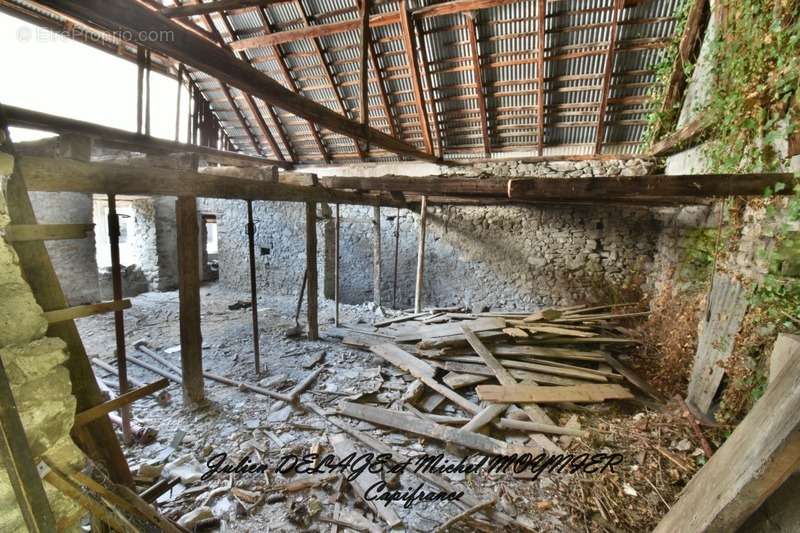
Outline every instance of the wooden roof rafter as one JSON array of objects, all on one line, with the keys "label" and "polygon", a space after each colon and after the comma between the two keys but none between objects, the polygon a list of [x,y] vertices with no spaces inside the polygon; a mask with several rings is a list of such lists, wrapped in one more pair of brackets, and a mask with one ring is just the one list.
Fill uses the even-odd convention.
[{"label": "wooden roof rafter", "polygon": [[596,132],[596,139],[594,151],[596,155],[601,153],[604,142],[605,134],[605,123],[609,97],[611,79],[618,37],[619,23],[619,17],[624,7],[624,0],[612,0],[614,7],[611,12],[611,24],[609,41],[604,66],[603,79],[601,93],[601,100],[598,113]]},{"label": "wooden roof rafter", "polygon": [[538,0],[537,7],[537,51],[536,62],[537,78],[536,82],[537,100],[537,150],[539,157],[543,156],[544,146],[544,114],[545,109],[544,94],[544,88],[545,76],[544,72],[545,64],[545,60],[544,55],[546,31],[545,27],[546,17],[546,0]]},{"label": "wooden roof rafter", "polygon": [[476,23],[477,12],[466,12],[464,13],[469,41],[469,47],[471,55],[471,60],[473,72],[474,86],[476,94],[483,142],[484,151],[487,158],[491,156],[491,142],[489,134],[487,110],[481,66]]},{"label": "wooden roof rafter", "polygon": [[[322,67],[322,70],[334,95],[341,113],[345,118],[349,118],[349,114],[341,93],[335,80],[333,72],[329,64],[321,41],[319,37],[310,38],[310,40]],[[294,5],[301,15],[301,18],[306,27],[312,27],[309,16],[306,10],[302,0],[293,0]],[[354,138],[352,138],[356,153],[363,162],[366,156],[359,142]]]},{"label": "wooden roof rafter", "polygon": [[407,0],[400,0],[400,23],[404,47],[406,52],[407,65],[411,79],[415,103],[419,114],[418,118],[422,133],[425,150],[428,154],[433,154],[433,147],[429,122],[426,109],[420,76],[420,72],[417,57],[417,48],[415,36],[415,28],[412,22],[409,10],[408,11]]},{"label": "wooden roof rafter", "polygon": [[[270,47],[288,87],[297,94],[302,94],[294,79],[281,49],[277,44]],[[310,121],[306,120],[306,124],[321,155],[324,162],[329,163],[331,160],[330,155],[325,147],[320,134],[315,124]],[[261,29],[267,33],[271,32],[269,21],[263,8],[257,10],[258,17],[261,24]]]}]

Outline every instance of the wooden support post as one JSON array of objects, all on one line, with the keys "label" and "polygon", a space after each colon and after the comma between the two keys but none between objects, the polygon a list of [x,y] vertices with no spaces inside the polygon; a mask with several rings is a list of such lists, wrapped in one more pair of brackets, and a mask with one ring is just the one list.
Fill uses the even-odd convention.
[{"label": "wooden support post", "polygon": [[373,237],[373,298],[374,304],[378,307],[382,306],[381,291],[381,231],[380,206],[374,206],[373,211],[372,229]]},{"label": "wooden support post", "polygon": [[200,324],[199,259],[199,232],[196,199],[192,197],[179,197],[176,202],[177,236],[179,280],[181,358],[184,399],[193,402],[201,402],[204,398],[202,348],[202,336]]},{"label": "wooden support post", "polygon": [[307,306],[308,340],[318,340],[319,336],[318,323],[318,298],[317,253],[316,216],[316,202],[306,202],[306,242],[307,288]]},{"label": "wooden support post", "polygon": [[424,259],[427,217],[427,196],[423,195],[421,198],[420,209],[420,222],[418,242],[418,253],[416,274],[415,297],[415,313],[420,313],[422,308],[422,297],[424,266]]},{"label": "wooden support post", "polygon": [[256,269],[255,262],[255,230],[253,214],[252,200],[247,200],[248,223],[247,224],[250,277],[251,301],[253,333],[254,357],[255,370],[258,376],[261,372],[259,334],[257,303]]},{"label": "wooden support post", "polygon": [[396,310],[397,304],[397,290],[398,272],[399,250],[400,220],[400,208],[397,208],[395,222],[395,234],[394,257],[393,279],[392,300],[392,308]]},{"label": "wooden support post", "polygon": [[[107,221],[110,247],[112,274],[113,297],[115,301],[119,301],[123,298],[119,243],[120,231],[118,215],[116,209],[116,198],[114,194],[108,194],[108,217]],[[115,352],[118,371],[118,379],[120,395],[124,395],[128,390],[124,319],[123,310],[116,310],[114,314],[116,348]],[[130,424],[131,420],[131,409],[128,404],[119,409],[122,421],[122,431],[125,442],[129,444],[133,441]]]},{"label": "wooden support post", "polygon": [[11,484],[15,494],[17,503],[28,530],[33,533],[45,533],[56,530],[55,521],[32,455],[3,364],[0,359],[0,454]]},{"label": "wooden support post", "polygon": [[335,212],[335,245],[334,288],[335,312],[335,326],[340,327],[340,315],[339,311],[340,293],[340,205],[336,203]]}]

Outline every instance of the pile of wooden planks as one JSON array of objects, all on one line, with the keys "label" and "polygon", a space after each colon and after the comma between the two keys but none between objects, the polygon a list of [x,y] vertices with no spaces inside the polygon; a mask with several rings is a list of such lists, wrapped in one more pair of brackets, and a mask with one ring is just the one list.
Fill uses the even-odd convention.
[{"label": "pile of wooden planks", "polygon": [[404,315],[375,323],[372,329],[343,327],[329,330],[327,334],[341,337],[344,344],[369,351],[413,376],[414,380],[402,398],[405,412],[345,402],[338,407],[341,414],[386,427],[487,453],[502,453],[513,448],[504,441],[481,433],[481,427],[530,433],[531,439],[525,448],[561,454],[559,446],[547,436],[560,435],[581,436],[580,428],[558,426],[543,408],[635,398],[627,384],[660,401],[658,395],[646,382],[618,360],[617,355],[638,343],[621,324],[623,320],[644,316],[648,312],[630,312],[621,304],[599,307],[576,306],[525,313],[516,312],[466,313],[451,309]]}]

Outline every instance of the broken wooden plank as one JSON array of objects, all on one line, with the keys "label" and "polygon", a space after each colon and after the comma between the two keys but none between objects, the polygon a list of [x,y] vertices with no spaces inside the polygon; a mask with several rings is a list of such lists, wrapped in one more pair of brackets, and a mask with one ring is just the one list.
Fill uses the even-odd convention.
[{"label": "broken wooden plank", "polygon": [[606,359],[607,363],[624,377],[628,381],[637,388],[655,400],[660,402],[664,401],[660,394],[644,379],[631,369],[609,354],[606,354]]},{"label": "broken wooden plank", "polygon": [[532,385],[516,385],[512,386],[480,385],[476,387],[479,398],[484,401],[503,403],[560,403],[564,402],[583,403],[600,402],[611,399],[634,399],[633,394],[626,388],[616,384],[587,384],[585,385],[563,386],[554,386],[544,387]]},{"label": "broken wooden plank", "polygon": [[[461,328],[468,342],[480,357],[495,375],[502,386],[516,385],[517,381],[501,364],[471,330],[467,325],[462,325]],[[555,425],[543,409],[534,404],[523,406],[523,410],[532,422],[545,423],[543,424]],[[541,446],[546,447],[550,444],[545,437],[539,437],[533,436],[532,438]]]},{"label": "broken wooden plank", "polygon": [[[508,369],[511,376],[520,381],[527,380],[554,385],[573,385],[585,383],[580,380],[545,374],[528,370]],[[495,376],[494,372],[486,366],[478,364],[456,362],[452,361],[448,361],[443,364],[445,370],[459,376],[473,376],[475,378],[485,377],[483,379],[474,383],[485,381],[487,376]],[[462,377],[461,382],[466,380]],[[447,382],[447,375],[444,380]]]},{"label": "broken wooden plank", "polygon": [[132,305],[129,299],[118,300],[93,304],[81,305],[68,308],[44,312],[44,316],[50,324],[101,314],[128,309]]},{"label": "broken wooden plank", "polygon": [[[460,331],[459,333],[442,337],[421,340],[416,346],[418,350],[435,349],[439,349],[449,347],[461,347],[469,345]],[[505,334],[500,330],[490,330],[477,332],[478,337],[485,340],[499,338],[506,338]]]},{"label": "broken wooden plank", "polygon": [[780,373],[727,440],[695,475],[683,490],[681,496],[655,529],[654,533],[671,533],[677,531],[700,531],[714,533],[737,531],[745,521],[800,465],[800,358],[794,358]]},{"label": "broken wooden plank", "polygon": [[[569,378],[602,383],[607,382],[607,378],[598,371],[592,371],[591,369],[567,368],[552,365],[550,361],[546,361],[547,364],[535,363],[524,361],[504,359],[500,361],[503,366],[510,369],[514,368]],[[471,363],[480,363],[484,361],[480,357],[472,356],[454,356],[441,359],[448,361]]]},{"label": "broken wooden plank", "polygon": [[687,404],[701,416],[708,418],[712,403],[726,370],[719,364],[732,354],[735,339],[748,306],[749,299],[746,287],[726,274],[718,273],[714,277],[708,298],[706,319],[703,323],[702,331],[698,339],[692,374],[688,387],[686,400]]},{"label": "broken wooden plank", "polygon": [[509,450],[505,442],[476,433],[456,429],[425,420],[411,414],[375,407],[347,402],[340,402],[337,412],[344,415],[366,421],[380,426],[387,427],[441,441],[454,444],[488,454],[504,454]]},{"label": "broken wooden plank", "polygon": [[[369,506],[375,509],[376,513],[392,528],[402,523],[402,521],[392,508],[388,506],[386,502],[380,501],[371,501],[367,499],[367,493],[370,488],[381,483],[381,478],[367,468],[361,474],[351,481],[352,486],[360,498]],[[360,455],[357,451],[352,441],[343,434],[335,434],[329,436],[329,440],[334,449],[334,452],[340,461],[344,461],[349,456],[357,457]]]},{"label": "broken wooden plank", "polygon": [[465,398],[445,385],[438,382],[434,379],[435,371],[433,367],[422,361],[393,344],[387,343],[370,347],[372,352],[424,382],[429,387],[443,396],[449,399],[463,409],[472,414],[476,413],[481,409],[478,405]]},{"label": "broken wooden plank", "polygon": [[395,339],[396,342],[408,342],[417,341],[423,339],[432,339],[462,334],[460,328],[462,324],[468,325],[472,331],[477,332],[492,330],[501,330],[506,327],[506,321],[498,317],[484,317],[472,321],[462,322],[452,322],[440,325],[431,326],[426,328],[420,328],[415,332],[399,335]]},{"label": "broken wooden plank", "polygon": [[458,373],[453,371],[451,371],[442,378],[445,384],[454,389],[466,387],[487,381],[488,379],[487,375],[483,375],[475,373],[471,374]]},{"label": "broken wooden plank", "polygon": [[424,312],[403,315],[396,317],[373,323],[374,328],[379,328],[387,326],[393,324],[413,320],[417,318],[425,316],[430,314],[429,310]]},{"label": "broken wooden plank", "polygon": [[770,356],[769,365],[769,374],[768,383],[772,384],[789,363],[794,360],[800,358],[800,336],[784,333],[780,333],[775,342]]},{"label": "broken wooden plank", "polygon": [[76,414],[73,427],[77,428],[85,425],[95,420],[100,417],[129,404],[136,400],[149,395],[159,390],[166,388],[169,384],[169,380],[163,377],[162,379],[139,388],[129,391],[113,399]]},{"label": "broken wooden plank", "polygon": [[538,333],[548,333],[565,336],[586,338],[599,336],[598,334],[593,332],[583,331],[576,329],[572,329],[547,325],[530,325],[525,328],[530,331]]}]

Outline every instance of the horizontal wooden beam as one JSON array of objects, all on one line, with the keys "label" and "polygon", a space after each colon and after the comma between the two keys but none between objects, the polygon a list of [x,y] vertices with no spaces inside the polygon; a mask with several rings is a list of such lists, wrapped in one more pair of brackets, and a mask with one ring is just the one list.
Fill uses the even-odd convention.
[{"label": "horizontal wooden beam", "polygon": [[[112,31],[127,33],[133,40],[153,51],[167,55],[266,102],[314,123],[333,132],[362,141],[398,154],[433,162],[439,161],[436,156],[423,152],[406,142],[342,116],[323,105],[292,91],[246,62],[236,58],[231,51],[226,50],[181,26],[168,18],[138,3],[125,0],[85,0],[78,2],[63,0],[40,0],[40,4],[53,8],[64,14]],[[153,40],[152,35],[164,36]]]},{"label": "horizontal wooden beam", "polygon": [[5,240],[9,242],[40,241],[55,240],[81,239],[85,238],[87,233],[93,230],[95,224],[32,224],[28,225],[10,225],[5,228]]},{"label": "horizontal wooden beam", "polygon": [[88,136],[94,139],[95,144],[148,153],[195,153],[208,162],[239,166],[276,166],[284,168],[292,168],[292,163],[274,160],[240,153],[219,150],[208,147],[165,140],[87,122],[11,106],[4,106],[3,110],[11,126],[47,131],[62,134],[72,134]]},{"label": "horizontal wooden beam", "polygon": [[[332,34],[359,30],[361,23],[360,19],[355,19],[325,24],[311,25],[296,29],[266,34],[233,41],[229,44],[233,50],[245,50],[253,48],[273,46],[301,40],[317,38]],[[398,11],[394,11],[389,13],[373,15],[369,19],[370,28],[380,27],[400,22]]]},{"label": "horizontal wooden beam", "polygon": [[[362,22],[357,18],[325,24],[312,25],[300,28],[246,38],[230,43],[233,50],[245,50],[258,47],[271,46],[308,39],[321,37],[332,34],[358,30]],[[457,0],[424,7],[410,12],[410,16],[415,19],[422,19],[440,16],[462,13],[504,5],[520,1],[521,0]],[[399,10],[373,15],[369,19],[369,27],[373,28],[401,23]],[[194,5],[177,8],[168,8],[162,11],[165,13],[170,10],[192,11],[188,8],[197,8],[201,5]],[[201,4],[205,6],[210,4]]]},{"label": "horizontal wooden beam", "polygon": [[81,427],[95,420],[100,417],[129,404],[136,400],[140,399],[169,386],[169,379],[163,378],[162,379],[125,393],[115,398],[86,410],[79,413],[75,416],[74,427],[76,428]]},{"label": "horizontal wooden beam", "polygon": [[284,3],[292,0],[217,0],[208,2],[166,7],[161,9],[161,13],[166,16],[171,18],[195,16],[256,6],[267,6],[271,4]]},{"label": "horizontal wooden beam", "polygon": [[685,199],[710,198],[730,196],[761,196],[767,187],[774,188],[777,183],[785,184],[779,194],[789,194],[793,193],[794,175],[789,173],[764,173],[760,174],[660,175],[569,179],[559,178],[526,178],[509,180],[508,189],[508,197],[512,200],[576,200],[599,199],[638,200],[673,199],[680,202]]},{"label": "horizontal wooden beam", "polygon": [[374,191],[450,195],[448,194],[502,197],[507,197],[508,191],[508,178],[452,178],[433,176],[418,177],[400,176],[393,175],[376,178],[348,177],[320,177],[319,181],[322,186],[335,189],[350,189],[364,191]]},{"label": "horizontal wooden beam", "polygon": [[264,180],[240,178],[156,167],[135,167],[95,162],[87,162],[68,159],[31,156],[21,156],[16,163],[24,174],[28,190],[47,192],[75,192],[96,194],[152,195],[301,202],[311,201],[373,206],[377,203],[386,206],[396,206],[397,202],[388,195],[372,195],[314,187],[269,182]]},{"label": "horizontal wooden beam", "polygon": [[45,312],[44,315],[48,322],[50,324],[101,314],[128,309],[132,305],[129,299],[98,303],[94,304],[83,305]]}]

